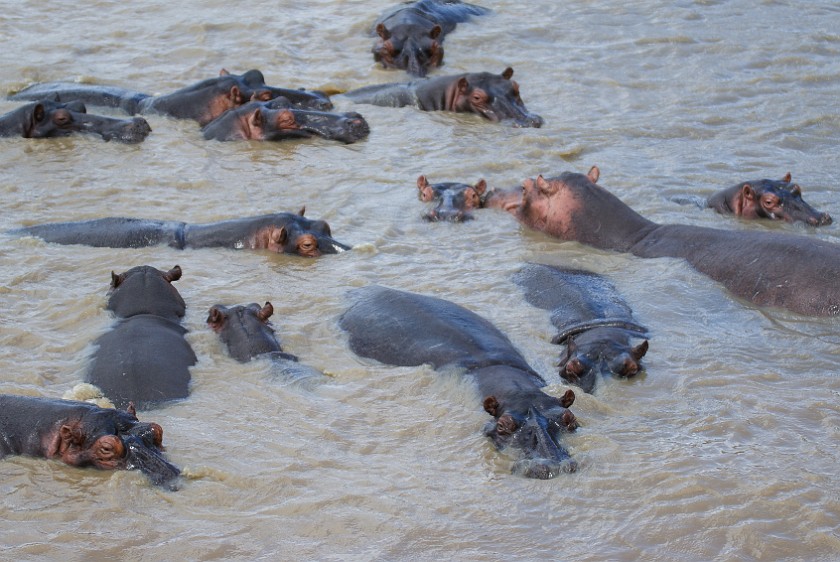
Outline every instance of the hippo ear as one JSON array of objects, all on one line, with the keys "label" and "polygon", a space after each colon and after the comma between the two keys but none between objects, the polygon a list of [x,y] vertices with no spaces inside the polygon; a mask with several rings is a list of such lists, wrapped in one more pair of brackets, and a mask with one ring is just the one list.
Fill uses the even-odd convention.
[{"label": "hippo ear", "polygon": [[176,265],[171,269],[163,276],[165,280],[171,283],[178,280],[182,277],[182,268],[178,265]]},{"label": "hippo ear", "polygon": [[304,206],[306,205],[302,206],[298,212],[298,216],[299,216],[303,217],[305,213],[306,207]]},{"label": "hippo ear", "polygon": [[84,442],[84,434],[81,428],[81,424],[79,423],[72,425],[66,424],[61,426],[59,433],[62,443],[62,450],[71,445],[81,446]]},{"label": "hippo ear", "polygon": [[785,183],[790,183],[792,179],[791,173],[790,172],[786,172],[788,173],[783,177],[781,181]]},{"label": "hippo ear", "polygon": [[579,427],[574,415],[571,411],[567,410],[567,411],[563,413],[562,418],[563,424],[568,431],[572,431]]},{"label": "hippo ear", "polygon": [[631,349],[630,354],[635,361],[639,361],[646,353],[648,351],[649,345],[647,340],[644,340],[641,344]]},{"label": "hippo ear", "polygon": [[263,119],[262,110],[258,107],[250,116],[248,120],[250,127],[260,129],[263,127]]},{"label": "hippo ear", "polygon": [[542,175],[538,175],[535,182],[536,185],[543,194],[549,196],[557,191],[557,186],[548,181],[544,179]]},{"label": "hippo ear", "polygon": [[124,278],[123,274],[117,275],[113,270],[111,273],[111,287],[112,289],[116,289],[124,280]]},{"label": "hippo ear", "polygon": [[425,175],[420,175],[417,180],[417,186],[419,190],[422,190],[429,185],[429,184]]},{"label": "hippo ear", "polygon": [[270,235],[270,240],[274,243],[280,245],[284,244],[288,238],[288,234],[286,230],[285,226],[278,228],[272,228]]},{"label": "hippo ear", "polygon": [[469,90],[469,83],[466,77],[461,77],[457,83],[457,90],[459,94],[466,94]]},{"label": "hippo ear", "polygon": [[483,404],[484,408],[486,412],[494,417],[498,417],[500,413],[500,405],[495,396],[489,396],[484,399]]},{"label": "hippo ear", "polygon": [[136,419],[137,419],[136,413],[136,409],[135,405],[133,401],[129,401],[125,411]]},{"label": "hippo ear", "polygon": [[241,103],[241,98],[242,98],[240,90],[238,86],[235,85],[230,88],[229,94],[229,99],[236,104]]},{"label": "hippo ear", "polygon": [[222,68],[219,73],[219,76],[226,76],[230,75],[230,73],[227,69],[223,68]]},{"label": "hippo ear", "polygon": [[593,165],[590,169],[587,175],[588,179],[593,183],[597,183],[600,176],[600,171],[597,166]]},{"label": "hippo ear", "polygon": [[507,67],[502,73],[501,75],[503,78],[508,80],[513,76],[514,72],[512,68],[511,67]]},{"label": "hippo ear", "polygon": [[274,310],[272,304],[267,300],[265,304],[257,314],[257,318],[263,322],[266,322],[272,315]]},{"label": "hippo ear", "polygon": [[214,305],[216,306],[211,307],[206,322],[212,329],[217,330],[221,328],[225,321],[227,317],[226,313],[223,311],[219,305]]},{"label": "hippo ear", "polygon": [[798,184],[794,184],[792,188],[791,189],[791,193],[792,195],[801,197],[802,192],[801,188]]},{"label": "hippo ear", "polygon": [[486,182],[482,177],[473,187],[478,194],[480,196],[484,195],[486,191],[487,186]]},{"label": "hippo ear", "polygon": [[755,191],[749,183],[744,183],[741,189],[742,196],[747,200],[753,201],[756,195]]},{"label": "hippo ear", "polygon": [[435,39],[437,39],[440,34],[441,34],[442,30],[441,26],[439,25],[435,25],[431,30],[429,33],[430,38]]},{"label": "hippo ear", "polygon": [[40,122],[44,120],[46,113],[46,111],[43,104],[39,103],[34,106],[32,113],[34,122]]},{"label": "hippo ear", "polygon": [[385,27],[384,23],[379,23],[376,27],[376,31],[379,36],[386,41],[390,39],[391,35],[390,31]]},{"label": "hippo ear", "polygon": [[568,389],[560,399],[560,403],[564,408],[568,408],[574,403],[575,399],[575,394],[572,389]]}]

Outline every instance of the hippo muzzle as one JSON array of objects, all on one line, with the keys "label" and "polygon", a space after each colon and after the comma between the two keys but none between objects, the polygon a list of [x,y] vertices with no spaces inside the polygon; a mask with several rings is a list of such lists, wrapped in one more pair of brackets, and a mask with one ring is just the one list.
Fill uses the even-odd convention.
[{"label": "hippo muzzle", "polygon": [[481,114],[490,121],[497,122],[505,120],[512,120],[515,127],[527,127],[540,128],[544,122],[543,118],[539,115],[528,112],[525,107],[513,102],[505,97],[500,96],[496,96],[491,103],[480,110]]},{"label": "hippo muzzle", "polygon": [[313,135],[317,135],[330,140],[337,140],[349,144],[367,137],[370,131],[369,125],[359,113],[351,112],[336,114],[325,112],[313,112],[297,112],[296,119],[301,130]]},{"label": "hippo muzzle", "polygon": [[175,491],[179,488],[177,480],[180,474],[180,470],[165,459],[158,448],[148,444],[147,439],[141,436],[129,434],[122,437],[126,448],[126,470],[137,469],[144,473],[153,484]]}]

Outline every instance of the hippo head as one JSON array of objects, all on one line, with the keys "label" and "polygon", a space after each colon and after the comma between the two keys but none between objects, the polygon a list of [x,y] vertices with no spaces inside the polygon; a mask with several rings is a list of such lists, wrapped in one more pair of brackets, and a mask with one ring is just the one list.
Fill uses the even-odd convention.
[{"label": "hippo head", "polygon": [[332,238],[329,224],[322,220],[311,220],[304,217],[305,206],[295,215],[284,213],[278,215],[269,215],[265,224],[253,234],[247,244],[250,248],[259,249],[265,249],[279,253],[295,254],[306,257],[317,257],[323,254],[333,254],[342,252],[352,249]]},{"label": "hippo head", "polygon": [[44,100],[26,105],[18,110],[24,113],[22,133],[23,138],[41,138],[66,136],[76,132],[95,134],[107,141],[112,140],[128,143],[142,142],[151,131],[147,121],[140,117],[128,119],[118,119],[88,114],[85,105],[79,101],[63,103],[56,100]]},{"label": "hippo head", "polygon": [[460,222],[472,219],[471,210],[482,207],[482,199],[487,187],[484,179],[480,179],[475,185],[449,182],[444,183],[430,184],[425,175],[420,175],[417,181],[418,196],[421,201],[434,204],[433,208],[424,215],[425,219],[431,221],[443,221]]},{"label": "hippo head", "polygon": [[376,25],[376,32],[379,37],[372,50],[374,56],[374,60],[382,64],[383,68],[401,69],[414,76],[424,77],[430,69],[441,66],[444,53],[442,44],[439,40],[442,30],[441,25],[436,25],[430,30],[413,26],[398,26],[391,30],[387,29],[383,22]]},{"label": "hippo head", "polygon": [[213,129],[224,126],[227,130],[223,132],[225,140],[237,138],[252,140],[279,141],[291,138],[306,138],[318,136],[331,140],[337,140],[348,144],[367,137],[370,131],[369,126],[361,115],[354,112],[334,113],[294,108],[286,97],[279,97],[267,102],[251,102],[238,110],[239,119],[222,122],[212,128],[208,127],[205,132],[209,130],[214,136]]},{"label": "hippo head", "polygon": [[151,314],[176,320],[184,316],[186,309],[185,302],[172,283],[180,279],[182,275],[182,268],[177,265],[165,272],[147,265],[132,268],[120,274],[111,273],[110,297],[107,308],[113,311],[119,318],[126,318],[139,314]]},{"label": "hippo head", "polygon": [[476,113],[493,122],[498,122],[511,119],[516,127],[541,127],[544,121],[540,116],[529,112],[522,100],[519,93],[519,86],[516,82],[511,80],[513,69],[509,67],[500,75],[485,72],[465,74],[451,85],[446,98],[452,100],[451,106],[454,111]]},{"label": "hippo head", "polygon": [[248,71],[241,75],[234,75],[222,68],[219,76],[233,76],[239,79],[241,88],[251,101],[268,101],[281,97],[285,98],[296,107],[306,108],[324,111],[328,111],[334,107],[327,95],[319,91],[308,91],[304,89],[297,89],[279,88],[266,85],[264,75],[260,70],[254,69]]},{"label": "hippo head", "polygon": [[207,323],[220,337],[225,344],[231,356],[241,362],[246,362],[259,355],[267,353],[282,351],[274,332],[268,321],[273,313],[273,306],[269,301],[262,307],[256,303],[252,303],[246,306],[240,305],[229,307],[218,304],[210,308]]},{"label": "hippo head", "polygon": [[124,411],[90,406],[79,419],[68,420],[58,428],[57,437],[51,445],[48,456],[55,457],[72,466],[92,466],[104,470],[136,469],[146,474],[154,484],[175,490],[180,470],[165,459],[162,453],[163,430],[158,424],[139,422],[132,404]]},{"label": "hippo head", "polygon": [[485,397],[484,404],[485,411],[494,416],[495,420],[485,424],[484,433],[501,450],[510,450],[520,456],[511,469],[513,473],[531,478],[550,479],[564,472],[574,472],[578,466],[560,442],[561,433],[575,430],[578,426],[575,416],[567,409],[574,401],[574,393],[569,389],[562,398],[558,399],[541,393],[534,400],[525,402],[521,405],[510,405],[501,403],[493,396]]},{"label": "hippo head", "polygon": [[820,226],[832,224],[832,219],[828,213],[817,211],[803,200],[800,186],[791,182],[791,174],[789,173],[780,181],[764,179],[753,182],[744,182],[740,187],[738,198],[735,203],[736,213],[742,216],[755,216],[789,222],[801,221],[812,226]]},{"label": "hippo head", "polygon": [[621,378],[629,378],[638,374],[643,368],[641,362],[649,347],[648,341],[644,340],[634,347],[629,344],[629,336],[639,336],[639,333],[632,333],[622,328],[594,328],[575,337],[570,336],[563,341],[567,346],[566,357],[560,362],[559,373],[564,380],[581,387],[585,392],[592,392],[600,375],[605,376],[612,375]]},{"label": "hippo head", "polygon": [[326,139],[339,141],[349,144],[365,138],[369,135],[370,129],[368,124],[361,114],[354,112],[334,113],[301,109],[293,109],[292,111],[297,129],[305,136],[319,136]]}]

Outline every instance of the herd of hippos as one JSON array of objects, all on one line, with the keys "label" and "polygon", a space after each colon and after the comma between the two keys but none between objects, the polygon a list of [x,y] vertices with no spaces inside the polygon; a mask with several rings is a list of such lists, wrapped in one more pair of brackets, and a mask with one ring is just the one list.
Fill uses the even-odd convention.
[{"label": "herd of hippos", "polygon": [[[676,224],[658,224],[644,218],[598,184],[600,170],[594,166],[587,172],[526,179],[520,188],[489,190],[483,179],[473,185],[451,182],[432,184],[422,175],[417,182],[419,199],[431,204],[427,220],[467,221],[475,209],[487,207],[510,211],[522,224],[555,237],[646,258],[680,257],[738,297],[762,307],[777,307],[808,316],[840,316],[840,246],[810,237],[779,232],[725,230]],[[0,395],[0,456],[21,455],[59,459],[72,466],[142,470],[154,484],[176,490],[180,471],[163,457],[161,426],[138,421],[136,410],[187,397],[195,354],[184,338],[185,303],[172,284],[182,276],[178,265],[167,272],[142,265],[112,277],[108,306],[118,320],[111,331],[101,336],[87,376],[120,410],[77,401]],[[370,285],[350,292],[351,305],[338,320],[355,354],[393,365],[431,365],[436,369],[457,367],[476,381],[486,412],[493,416],[483,431],[497,447],[516,453],[513,473],[546,480],[577,466],[561,443],[563,434],[578,427],[570,408],[576,397],[571,389],[558,398],[541,390],[547,384],[500,331],[488,321],[451,301]],[[227,72],[167,95],[153,96],[114,87],[68,83],[34,84],[9,98],[29,102],[0,118],[0,136],[55,137],[78,132],[127,143],[142,142],[152,130],[141,116],[151,113],[198,121],[207,140],[275,140],[315,136],[350,143],[366,138],[370,127],[358,112],[333,113],[330,98],[322,92],[270,87],[257,69],[238,75]],[[426,78],[426,74],[443,63],[443,38],[459,23],[490,10],[456,0],[424,0],[397,5],[375,22],[374,59],[387,68],[403,69],[416,78],[408,82],[369,86],[342,94],[356,103],[476,113],[493,122],[512,121],[516,126],[540,127],[544,120],[526,109],[509,67],[499,75],[485,72]],[[647,332],[607,278],[590,272],[529,263],[513,277],[530,304],[548,311],[558,332],[553,341],[565,345],[559,376],[591,393],[600,375],[632,377],[642,369],[641,360],[648,349]],[[326,222],[303,217],[303,210],[203,224],[112,217],[86,221],[45,224],[14,229],[10,234],[38,237],[49,243],[129,248],[162,245],[178,248],[262,249],[312,258],[352,249],[334,238]],[[207,321],[239,362],[269,356],[274,364],[298,378],[321,375],[282,350],[269,323],[273,305],[212,306]],[[808,206],[788,173],[783,179],[741,182],[710,197],[704,205],[748,219],[773,219],[818,226],[831,224],[831,217]],[[118,108],[136,117],[120,119],[87,114],[85,104]]]}]

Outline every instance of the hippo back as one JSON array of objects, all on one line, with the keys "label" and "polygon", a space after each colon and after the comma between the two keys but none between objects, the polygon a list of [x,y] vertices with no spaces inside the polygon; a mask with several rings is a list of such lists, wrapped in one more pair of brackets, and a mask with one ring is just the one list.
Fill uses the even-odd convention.
[{"label": "hippo back", "polygon": [[524,291],[527,302],[534,306],[551,312],[551,322],[560,331],[554,341],[561,343],[568,337],[595,327],[617,327],[641,334],[646,334],[647,330],[635,322],[631,310],[611,282],[599,275],[588,271],[558,267],[541,264],[529,264],[514,275],[513,279]]},{"label": "hippo back", "polygon": [[351,348],[356,354],[393,365],[410,366],[430,364],[437,369],[444,366],[458,366],[469,370],[490,365],[509,365],[530,373],[534,372],[507,338],[492,324],[469,310],[442,299],[409,293],[379,286],[369,286],[351,291],[350,296],[354,302],[339,320],[340,326],[349,333]]}]

